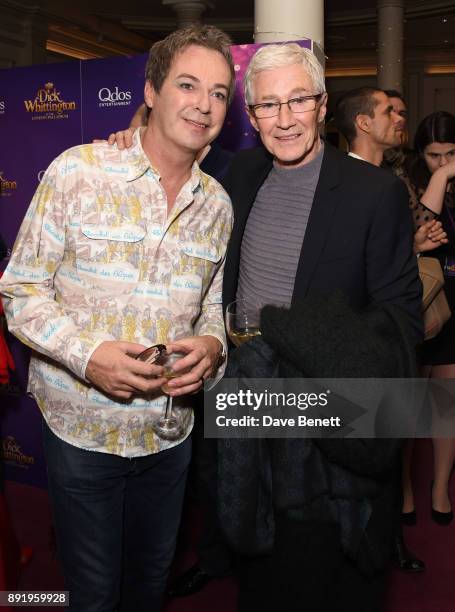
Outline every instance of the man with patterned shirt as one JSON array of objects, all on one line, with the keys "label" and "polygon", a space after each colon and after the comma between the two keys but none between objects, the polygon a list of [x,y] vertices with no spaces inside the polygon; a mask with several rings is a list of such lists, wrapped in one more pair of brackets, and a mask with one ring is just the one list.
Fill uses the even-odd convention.
[{"label": "man with patterned shirt", "polygon": [[[234,74],[228,38],[214,27],[200,26],[177,31],[152,47],[146,69],[145,101],[150,111],[146,128],[135,133],[133,148],[122,151],[102,143],[76,147],[63,153],[49,167],[26,215],[1,285],[10,330],[34,350],[28,384],[44,415],[44,441],[59,550],[70,598],[70,610],[89,612],[113,610],[158,611],[175,545],[190,452],[189,434],[194,420],[187,395],[200,389],[205,378],[222,376],[221,354],[226,352],[221,297],[225,251],[232,224],[230,199],[218,183],[200,171],[195,157],[220,131],[233,90]],[[175,372],[192,368],[168,383],[186,428],[179,441],[162,440],[154,433],[153,424],[165,407],[163,368],[134,359],[148,346],[160,343],[186,354],[175,366]]]}]

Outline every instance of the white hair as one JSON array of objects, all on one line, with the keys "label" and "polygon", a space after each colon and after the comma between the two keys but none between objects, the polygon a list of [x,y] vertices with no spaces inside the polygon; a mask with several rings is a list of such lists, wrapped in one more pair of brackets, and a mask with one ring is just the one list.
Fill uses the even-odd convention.
[{"label": "white hair", "polygon": [[298,64],[302,64],[309,76],[315,91],[313,93],[321,93],[325,92],[325,85],[323,68],[317,58],[312,52],[305,48],[300,47],[297,43],[287,43],[283,44],[272,44],[261,47],[253,56],[249,64],[244,77],[244,88],[246,105],[253,104],[253,81],[257,73],[289,65]]}]

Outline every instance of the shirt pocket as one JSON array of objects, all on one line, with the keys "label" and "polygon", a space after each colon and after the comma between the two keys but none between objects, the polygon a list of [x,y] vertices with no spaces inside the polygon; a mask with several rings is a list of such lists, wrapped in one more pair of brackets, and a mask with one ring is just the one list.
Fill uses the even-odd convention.
[{"label": "shirt pocket", "polygon": [[193,244],[189,243],[180,247],[178,262],[174,262],[173,272],[170,281],[170,292],[173,311],[177,318],[182,317],[190,318],[192,322],[199,316],[201,309],[201,303],[214,275],[221,258],[219,250],[208,243]]},{"label": "shirt pocket", "polygon": [[77,272],[86,287],[102,293],[129,293],[139,279],[141,262],[143,255],[143,245],[146,232],[140,225],[124,223],[117,225],[110,224],[107,219],[100,218],[98,222],[89,223],[82,217],[79,235],[76,241],[75,255]]}]

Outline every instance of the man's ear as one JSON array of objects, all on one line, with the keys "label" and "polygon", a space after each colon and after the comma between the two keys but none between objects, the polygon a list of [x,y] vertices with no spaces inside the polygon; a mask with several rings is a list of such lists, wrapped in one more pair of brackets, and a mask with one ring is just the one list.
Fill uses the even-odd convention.
[{"label": "man's ear", "polygon": [[144,101],[147,107],[149,108],[153,108],[153,104],[156,93],[150,81],[146,81],[145,83],[144,90]]},{"label": "man's ear", "polygon": [[356,116],[355,121],[356,128],[361,132],[370,133],[371,129],[372,118],[368,115],[362,114],[360,114]]},{"label": "man's ear", "polygon": [[327,109],[327,101],[328,97],[326,93],[324,93],[321,104],[320,104],[318,112],[318,123],[323,123],[326,115]]},{"label": "man's ear", "polygon": [[245,106],[245,109],[248,115],[250,121],[252,125],[256,131],[259,131],[259,126],[256,118],[253,113],[248,106]]}]

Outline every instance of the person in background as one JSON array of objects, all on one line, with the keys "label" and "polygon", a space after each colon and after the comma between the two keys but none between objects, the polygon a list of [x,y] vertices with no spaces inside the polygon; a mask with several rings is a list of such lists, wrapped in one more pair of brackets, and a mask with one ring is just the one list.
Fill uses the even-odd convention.
[{"label": "person in background", "polygon": [[[135,133],[131,150],[121,152],[105,143],[78,146],[61,154],[47,170],[19,232],[9,264],[0,285],[10,331],[34,350],[29,373],[29,388],[43,413],[45,450],[59,554],[70,595],[70,609],[79,612],[112,611],[159,612],[175,546],[191,450],[190,434],[194,420],[187,395],[200,390],[206,377],[221,377],[226,346],[221,299],[223,267],[232,221],[231,201],[219,184],[200,170],[195,157],[220,132],[235,83],[229,37],[212,26],[196,26],[176,31],[152,46],[146,68],[144,98],[149,111],[146,129]],[[165,407],[163,367],[135,359],[150,345],[165,344],[168,352],[181,351],[186,355],[173,366],[178,376],[168,382],[169,394],[178,398],[176,409],[183,419],[183,433],[176,441],[159,438],[153,426]]]},{"label": "person in background", "polygon": [[[373,164],[377,166],[383,166],[384,156],[387,152],[393,151],[393,155],[388,159],[394,159],[395,165],[402,156],[401,147],[405,133],[406,123],[402,113],[404,105],[401,100],[395,109],[387,94],[378,88],[362,87],[347,92],[337,100],[335,115],[335,122],[339,130],[345,137],[349,145],[349,155],[353,157]],[[423,571],[426,565],[405,546],[402,530],[397,518],[397,533],[393,552],[393,556],[403,571],[416,572]],[[414,248],[415,252],[437,247],[447,238],[438,221],[433,220],[426,223],[414,236]],[[405,444],[402,455],[407,456],[409,444]],[[396,165],[394,169],[398,170],[402,166]]]},{"label": "person in background", "polygon": [[[395,133],[400,135],[400,144],[395,143],[393,147],[384,151],[383,165],[389,168],[407,184],[411,198],[411,205],[414,211],[415,226],[414,249],[416,253],[427,253],[449,243],[447,236],[447,221],[443,224],[433,212],[423,205],[423,200],[416,197],[416,188],[410,181],[406,167],[413,158],[412,152],[405,148],[407,141],[407,109],[403,98],[400,93],[395,90],[387,90],[383,92],[388,96],[394,115]],[[416,524],[417,517],[415,508],[411,475],[411,469],[414,440],[409,440],[403,450],[403,499],[402,522],[409,527]],[[448,489],[448,471],[453,462],[453,454],[450,441],[434,439],[435,455],[435,471],[438,475],[435,488],[439,493],[439,501],[444,495],[443,491]],[[407,571],[419,571],[423,568],[423,564],[403,546],[398,545],[397,551],[401,568]],[[418,171],[424,175],[422,163],[422,154],[411,163],[415,182]],[[446,516],[433,508],[433,518],[438,522],[450,521],[451,515],[449,510]],[[435,187],[438,192],[432,201],[433,208],[440,210],[441,201],[439,195],[441,187]],[[431,344],[425,343],[423,351],[424,356],[428,354],[429,348],[437,343]],[[437,506],[447,508],[447,499],[437,504]],[[433,180],[445,181],[445,169],[443,169],[444,176],[440,179],[437,175]],[[441,166],[445,166],[445,158],[441,158]],[[441,252],[451,248],[446,246]],[[420,160],[420,169],[416,170]],[[355,145],[350,149],[355,152]],[[421,151],[425,148],[420,144]],[[446,326],[445,334],[449,333]],[[436,377],[439,370],[435,370]]]},{"label": "person in background", "polygon": [[398,147],[401,143],[403,135],[404,125],[402,117],[395,111],[391,102],[383,90],[371,87],[361,87],[347,92],[338,99],[335,112],[335,123],[348,142],[350,156],[379,166],[383,163],[384,152],[392,147]]},{"label": "person in background", "polygon": [[407,119],[408,114],[406,105],[403,96],[397,90],[392,89],[383,91],[389,99],[396,117],[396,125],[400,132],[400,144],[389,149],[384,152],[383,166],[392,170],[396,176],[400,176],[402,171],[402,166],[406,156],[411,150],[407,148],[408,142]]},{"label": "person in background", "polygon": [[[396,91],[386,92],[372,88],[360,88],[348,92],[338,100],[336,112],[336,123],[348,141],[351,155],[378,165],[383,164],[383,156],[389,152],[389,161],[393,159],[393,164],[386,164],[397,176],[404,179],[404,154],[401,149],[406,133],[406,108],[403,100]],[[447,234],[442,225],[434,216],[419,208],[421,215],[414,236],[414,252],[419,253],[431,251],[448,243]],[[412,488],[410,484],[410,461],[412,454],[413,441],[408,441],[403,448],[403,499],[402,522],[407,525],[413,524],[415,516],[413,505]],[[404,543],[401,529],[400,528],[395,543],[395,557],[403,571],[421,572],[425,567],[424,563],[408,550]],[[393,94],[392,100],[388,95]]]},{"label": "person in background", "polygon": [[[455,313],[455,115],[447,112],[439,111],[429,115],[422,120],[417,129],[414,140],[414,155],[409,157],[404,167],[404,178],[408,188],[416,227],[428,220],[439,219],[448,237],[438,248],[427,254],[438,259],[444,272],[444,289],[451,311]],[[449,492],[449,483],[455,459],[455,438],[438,437],[434,432],[433,444],[434,464],[434,478],[431,488],[431,504],[433,521],[442,526],[448,525],[453,519],[453,512]],[[420,356],[423,376],[436,379],[455,379],[455,318],[453,314],[437,336],[423,344]],[[404,504],[405,522],[413,525],[416,521],[416,515],[410,469],[411,465],[411,453],[408,453],[408,460],[405,465],[404,492]]]},{"label": "person in background", "polygon": [[401,139],[401,145],[406,145],[408,137],[407,132],[407,121],[408,113],[406,104],[403,97],[401,93],[394,89],[387,89],[383,91],[388,97],[392,105],[394,112],[402,118],[402,123],[401,128],[403,132]]},{"label": "person in background", "polygon": [[[335,122],[339,130],[345,137],[349,145],[349,156],[365,161],[377,166],[383,166],[385,154],[389,151],[394,151],[395,160],[402,157],[400,146],[403,141],[406,129],[406,122],[403,116],[403,104],[398,105],[395,112],[392,102],[383,90],[371,87],[361,87],[347,92],[338,99],[335,114]],[[423,215],[414,235],[414,253],[420,253],[434,249],[447,242],[446,232],[442,229],[442,224],[432,217],[427,219]],[[394,175],[402,177],[402,163],[395,167]]]}]

